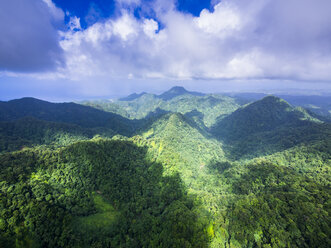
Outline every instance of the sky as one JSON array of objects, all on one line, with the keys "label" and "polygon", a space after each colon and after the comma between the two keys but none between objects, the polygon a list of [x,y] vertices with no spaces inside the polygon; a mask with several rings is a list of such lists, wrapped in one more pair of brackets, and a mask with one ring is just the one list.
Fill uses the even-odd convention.
[{"label": "sky", "polygon": [[158,93],[166,90],[175,85],[180,85],[192,90],[207,92],[245,91],[317,94],[331,94],[331,0],[153,0],[4,0],[0,0],[0,101],[29,96],[55,101],[100,98],[113,98],[144,91]]}]

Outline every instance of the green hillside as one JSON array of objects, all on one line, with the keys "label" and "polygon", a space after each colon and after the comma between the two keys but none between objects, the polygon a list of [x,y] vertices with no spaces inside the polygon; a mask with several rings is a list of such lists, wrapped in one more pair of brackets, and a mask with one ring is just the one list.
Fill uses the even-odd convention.
[{"label": "green hillside", "polygon": [[138,147],[130,142],[120,141],[107,141],[99,140],[91,142],[80,142],[62,149],[52,151],[36,149],[13,153],[0,156],[1,165],[0,169],[1,189],[0,214],[1,232],[0,241],[1,247],[103,247],[107,246],[118,247],[145,247],[149,246],[168,247],[188,247],[194,245],[201,247],[207,246],[208,237],[204,229],[204,223],[197,219],[196,204],[192,197],[186,193],[179,176],[162,176],[162,165],[149,161],[146,157],[146,150],[142,147]]},{"label": "green hillside", "polygon": [[229,96],[207,95],[187,91],[182,88],[174,88],[162,97],[145,93],[114,102],[106,101],[85,102],[88,106],[76,104],[55,104],[28,98],[0,103],[0,247],[200,247],[224,248],[255,247],[331,247],[330,209],[331,124],[301,108],[294,107],[278,97],[269,96],[241,107],[236,99]]},{"label": "green hillside", "polygon": [[128,118],[130,118],[130,116],[124,109],[124,108],[117,104],[109,100],[94,100],[90,101],[86,100],[84,101],[80,101],[79,104],[80,104],[98,109],[99,110],[109,112],[120,115],[123,117]]},{"label": "green hillside", "polygon": [[[275,94],[275,96],[285,100],[293,106],[302,107],[308,110],[313,113],[325,118],[329,121],[331,120],[331,96],[323,95],[303,95],[281,94]],[[253,102],[261,99],[268,95],[261,93],[231,93],[226,95],[228,95],[236,99],[240,103],[245,104]]]},{"label": "green hillside", "polygon": [[301,126],[310,121],[320,122],[319,120],[312,117],[304,110],[294,108],[285,101],[279,98],[272,96],[268,96],[260,100],[252,103],[237,110],[230,115],[223,119],[214,126],[213,132],[216,136],[229,139],[239,139],[255,133],[269,131],[271,131],[282,126]]},{"label": "green hillside", "polygon": [[40,145],[54,146],[55,147],[68,145],[77,141],[78,140],[85,140],[93,138],[96,135],[106,137],[111,137],[116,134],[115,132],[110,129],[104,128],[84,128],[77,125],[64,123],[50,122],[37,119],[30,117],[25,117],[15,121],[0,122],[0,153],[6,151],[12,151],[19,150],[25,147],[30,147]]},{"label": "green hillside", "polygon": [[176,86],[158,96],[158,98],[162,98],[161,99],[166,101],[171,100],[171,99],[181,95],[185,95],[200,96],[204,96],[204,94],[199,92],[195,92],[187,91],[184,87]]},{"label": "green hillside", "polygon": [[320,140],[326,140],[331,138],[331,125],[320,120],[312,116],[303,108],[294,108],[285,101],[279,98],[273,96],[269,96],[247,105],[235,111],[231,114],[221,120],[212,127],[211,131],[215,137],[224,142],[229,156],[235,159],[242,158],[251,158],[263,155],[266,155],[281,151],[301,144],[311,144]]},{"label": "green hillside", "polygon": [[216,121],[231,113],[235,110],[240,107],[240,106],[235,99],[227,96],[215,95],[211,94],[207,95],[200,93],[186,91],[184,88],[176,87],[158,96],[158,95],[143,93],[145,94],[137,94],[133,97],[123,98],[118,101],[113,102],[107,101],[83,101],[82,104],[106,111],[122,115],[122,116],[133,119],[142,119],[158,109],[174,113],[188,114],[195,111],[202,113],[197,117],[196,121],[199,122],[208,127],[212,126]]},{"label": "green hillside", "polygon": [[320,123],[308,122],[296,128],[292,126],[287,126],[274,129],[276,130],[256,133],[247,136],[236,140],[227,140],[226,145],[225,146],[229,156],[233,159],[245,158],[244,159],[257,157],[259,156],[268,155],[298,146],[306,146],[311,145],[319,141],[326,141],[331,139],[331,125],[327,123]]},{"label": "green hillside", "polygon": [[155,159],[161,163],[172,172],[177,172],[181,173],[182,178],[187,185],[190,185],[191,189],[197,190],[201,190],[197,178],[202,177],[206,175],[206,166],[214,160],[224,160],[225,158],[221,143],[220,143],[208,133],[198,128],[194,122],[181,114],[177,113],[175,114],[167,114],[156,120],[149,128],[141,131],[141,136],[137,136],[137,138],[141,137],[143,143],[145,143],[152,147],[151,150]]},{"label": "green hillside", "polygon": [[20,119],[24,117],[33,117],[42,120],[56,122],[75,124],[85,128],[106,127],[124,135],[131,134],[134,130],[135,122],[127,119],[119,115],[99,110],[94,108],[73,103],[52,103],[32,98],[24,98],[0,103],[0,121],[11,121]]}]

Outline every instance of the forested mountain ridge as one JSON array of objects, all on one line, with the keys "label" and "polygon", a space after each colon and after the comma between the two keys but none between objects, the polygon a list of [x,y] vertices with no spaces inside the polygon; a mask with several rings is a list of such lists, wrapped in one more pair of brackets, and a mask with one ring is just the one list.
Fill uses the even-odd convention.
[{"label": "forested mountain ridge", "polygon": [[117,133],[112,130],[105,128],[85,128],[78,125],[66,123],[50,122],[41,120],[31,117],[22,117],[24,118],[14,121],[0,122],[0,153],[4,151],[12,151],[19,150],[25,147],[44,145],[57,147],[58,146],[63,146],[74,143],[78,140],[87,140],[92,138],[96,135],[106,137],[112,137]]},{"label": "forested mountain ridge", "polygon": [[227,144],[231,155],[237,159],[240,157],[254,157],[271,154],[280,151],[302,144],[308,145],[320,140],[326,140],[331,139],[331,125],[320,120],[310,115],[305,109],[292,106],[282,99],[274,96],[267,96],[260,100],[247,105],[240,108],[221,120],[211,128],[211,132],[218,138]]},{"label": "forested mountain ridge", "polygon": [[134,121],[125,118],[119,115],[104,111],[74,103],[52,103],[32,98],[21,98],[23,99],[14,100],[6,102],[2,102],[0,106],[0,121],[13,121],[25,117],[33,117],[41,120],[48,121],[75,124],[85,128],[106,127],[122,134],[131,133],[134,131]]},{"label": "forested mountain ridge", "polygon": [[195,92],[187,91],[184,87],[176,86],[158,96],[158,98],[162,98],[161,99],[166,101],[170,100],[175,97],[178,96],[188,94],[186,95],[200,96],[204,96],[205,94],[199,92]]},{"label": "forested mountain ridge", "polygon": [[[173,87],[167,91],[159,95],[155,95],[156,97],[166,101],[170,100],[175,97],[177,96],[186,94],[191,95],[200,96],[204,96],[205,94],[198,92],[187,91],[184,87],[176,86],[174,87]],[[120,98],[117,100],[122,101],[131,101],[141,97],[142,96],[148,93],[145,92],[143,92],[138,94],[136,93],[130,94],[129,96]]]},{"label": "forested mountain ridge", "polygon": [[[149,113],[154,111],[158,108],[173,113],[179,112],[185,114],[194,111],[201,112],[199,120],[209,127],[213,126],[218,120],[223,118],[245,104],[260,100],[268,95],[260,93],[249,93],[207,94],[187,91],[185,88],[177,86],[162,94],[158,95],[143,92],[139,94],[135,93],[130,96],[111,101],[107,100],[83,101],[78,103],[94,107],[98,109],[118,114],[131,119],[138,119],[145,118]],[[281,95],[277,95],[277,97],[287,99],[292,106],[307,108],[311,116],[314,116],[318,119],[323,119],[330,122],[331,114],[327,111],[331,111],[330,104],[331,98],[326,96],[303,96]]]},{"label": "forested mountain ridge", "polygon": [[249,104],[235,111],[217,123],[213,128],[212,132],[216,135],[222,137],[226,137],[230,139],[238,139],[254,133],[267,131],[271,131],[282,126],[300,126],[304,125],[309,121],[320,123],[321,121],[311,116],[303,109],[294,108],[285,101],[280,98],[272,96],[268,96],[260,100]]},{"label": "forested mountain ridge", "polygon": [[129,96],[123,97],[117,100],[122,101],[131,101],[140,97],[144,95],[144,94],[148,94],[145,92],[143,92],[138,94],[136,93],[130,94]]},{"label": "forested mountain ridge", "polygon": [[146,93],[138,95],[133,99],[125,101],[121,99],[118,101],[83,101],[82,104],[118,114],[131,119],[141,119],[146,117],[150,113],[158,109],[170,112],[177,113],[186,114],[193,111],[197,111],[201,113],[198,121],[203,122],[206,126],[210,127],[216,122],[217,118],[222,118],[235,110],[240,106],[235,99],[227,96],[217,95],[211,94],[207,95],[200,93],[186,91],[183,87],[181,90],[172,89],[167,92],[165,92],[162,98],[160,96]]},{"label": "forested mountain ridge", "polygon": [[246,247],[331,247],[330,228],[331,124],[301,108],[295,108],[278,97],[268,96],[256,102],[248,103],[228,96],[188,94],[181,89],[177,89],[179,94],[166,100],[149,93],[132,96],[126,101],[107,102],[103,101],[85,102],[89,107],[76,104],[54,104],[30,98],[0,103],[0,150],[0,247],[211,247],[215,248]]},{"label": "forested mountain ridge", "polygon": [[148,127],[140,133],[138,132],[139,135],[143,137],[145,141],[153,147],[156,157],[164,162],[171,157],[175,160],[171,162],[172,170],[180,171],[183,175],[183,180],[193,180],[186,177],[183,172],[187,172],[186,176],[198,176],[204,166],[210,163],[211,160],[220,160],[224,158],[224,153],[222,149],[222,145],[208,133],[204,130],[198,128],[194,122],[185,116],[179,113],[169,113],[159,118]]},{"label": "forested mountain ridge", "polygon": [[[305,95],[277,94],[273,94],[273,95],[285,100],[293,106],[302,107],[314,113],[327,118],[330,122],[331,118],[331,95]],[[262,98],[267,96],[267,94],[261,93],[232,93],[228,94],[225,94],[236,99],[241,103],[249,103],[255,101],[261,100]]]}]

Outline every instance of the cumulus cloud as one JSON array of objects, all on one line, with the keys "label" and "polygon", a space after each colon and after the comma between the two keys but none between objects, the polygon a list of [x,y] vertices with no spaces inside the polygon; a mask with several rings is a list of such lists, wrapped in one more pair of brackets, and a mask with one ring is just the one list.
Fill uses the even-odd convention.
[{"label": "cumulus cloud", "polygon": [[[109,19],[102,23],[96,23],[85,30],[75,31],[69,31],[63,34],[62,48],[65,52],[68,67],[61,71],[61,76],[78,79],[82,77],[95,75],[113,78],[157,78],[190,79],[199,78],[206,79],[251,78],[285,78],[305,80],[330,80],[331,50],[330,42],[331,36],[331,17],[328,12],[331,8],[331,2],[327,0],[310,1],[306,0],[275,1],[269,0],[224,0],[216,4],[213,11],[203,10],[198,17],[182,13],[176,10],[173,3],[165,7],[164,1],[155,1],[152,6],[156,14],[157,20],[152,18],[137,19],[130,10],[122,10],[121,15],[115,19]],[[123,0],[118,2],[125,4],[139,4],[140,1]],[[162,22],[163,28],[159,29]]]},{"label": "cumulus cloud", "polygon": [[215,6],[213,12],[208,11],[207,9],[202,10],[199,17],[194,20],[199,28],[205,32],[210,34],[219,36],[221,38],[226,38],[232,32],[240,30],[241,26],[241,17],[239,12],[236,7],[227,2],[223,4],[219,4]]},{"label": "cumulus cloud", "polygon": [[80,30],[81,30],[80,20],[81,19],[75,16],[71,16],[69,21],[68,26],[71,31]]},{"label": "cumulus cloud", "polygon": [[55,6],[51,0],[12,0],[8,1],[0,1],[0,71],[9,71],[28,72],[45,71],[54,69],[63,63],[63,51],[59,44],[59,36],[56,28],[64,17],[63,11]]},{"label": "cumulus cloud", "polygon": [[[285,1],[263,0],[213,0],[214,7],[212,11],[205,9],[196,17],[188,13],[177,11],[175,1],[163,1],[117,0],[118,14],[93,24],[85,29],[81,29],[79,17],[71,17],[67,31],[61,31],[61,41],[58,41],[57,33],[53,26],[54,20],[63,20],[63,12],[56,7],[51,0],[14,0],[0,3],[0,12],[9,13],[16,6],[22,6],[22,10],[15,10],[15,17],[0,13],[0,29],[5,39],[0,39],[0,68],[11,70],[26,70],[48,68],[61,58],[62,50],[66,66],[58,68],[51,76],[77,80],[100,77],[114,81],[122,79],[148,79],[152,78],[177,79],[268,79],[276,78],[299,80],[320,80],[331,81],[331,16],[329,12],[331,5],[330,0],[293,0]],[[141,15],[138,19],[133,10],[137,7],[147,16]],[[19,30],[23,35],[18,36],[18,32],[10,30]],[[21,25],[27,21],[26,26]],[[26,31],[23,27],[29,27]]]},{"label": "cumulus cloud", "polygon": [[64,18],[64,12],[53,3],[52,0],[41,0],[45,3],[46,3],[49,8],[49,10],[51,14],[51,15],[54,19],[58,21],[62,21]]}]

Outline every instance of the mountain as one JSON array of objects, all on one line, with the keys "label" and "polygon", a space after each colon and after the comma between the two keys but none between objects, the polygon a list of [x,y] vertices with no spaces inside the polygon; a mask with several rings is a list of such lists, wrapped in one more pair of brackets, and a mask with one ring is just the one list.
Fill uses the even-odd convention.
[{"label": "mountain", "polygon": [[113,113],[121,116],[125,118],[129,119],[130,117],[129,113],[121,106],[112,101],[103,99],[99,99],[101,100],[87,100],[75,102],[78,104],[90,107],[95,108],[99,110]]},{"label": "mountain", "polygon": [[129,95],[129,96],[118,99],[120,101],[131,101],[136,99],[148,93],[145,92],[143,92],[139,94],[135,93]]},{"label": "mountain", "polygon": [[322,122],[310,116],[304,109],[298,109],[293,107],[284,100],[274,96],[268,96],[260,100],[238,109],[228,116],[223,119],[213,127],[213,133],[220,138],[233,139],[239,139],[260,132],[271,131],[282,126],[299,126],[304,125],[307,121]]},{"label": "mountain", "polygon": [[215,173],[210,173],[209,166],[216,161],[225,161],[225,156],[222,144],[205,131],[199,128],[193,120],[179,113],[169,113],[158,118],[150,125],[138,133],[141,137],[139,142],[149,147],[149,154],[156,161],[164,165],[165,173],[179,173],[184,184],[189,188],[189,192],[195,195],[204,195],[200,199],[205,206],[212,206],[215,202],[225,200],[219,198],[224,189],[217,184],[219,179]]},{"label": "mountain", "polygon": [[211,130],[214,136],[221,140],[225,143],[225,149],[230,157],[237,159],[242,158],[251,158],[270,154],[288,149],[301,144],[312,144],[317,141],[331,139],[331,125],[313,117],[304,109],[300,108],[294,108],[284,100],[273,96],[268,96],[260,100],[247,105],[237,110],[217,123]]},{"label": "mountain", "polygon": [[[289,103],[294,106],[298,106],[303,107],[309,110],[314,113],[327,118],[329,122],[331,119],[331,96],[317,95],[302,95],[280,94],[273,94],[276,96],[287,101]],[[229,93],[225,94],[236,99],[239,104],[246,104],[255,101],[261,100],[262,98],[267,96],[267,94],[261,93]]]},{"label": "mountain", "polygon": [[46,121],[67,123],[79,125],[80,126],[86,128],[107,127],[118,133],[125,135],[130,135],[134,131],[136,123],[135,121],[129,120],[119,115],[74,103],[52,103],[33,98],[24,98],[0,103],[0,121],[13,121],[25,117],[32,117]]},{"label": "mountain", "polygon": [[211,158],[222,158],[224,155],[222,149],[222,145],[207,132],[203,129],[202,129],[191,119],[179,113],[168,113],[158,118],[152,123],[138,133],[144,137],[148,142],[152,141],[159,145],[158,151],[160,156],[164,152],[168,152],[171,150],[173,154],[177,153],[183,159],[180,161],[187,161],[187,166],[194,166],[198,167],[201,163],[208,163]]},{"label": "mountain", "polygon": [[[151,112],[155,111],[162,104],[162,100],[157,97],[156,95],[152,94],[144,94],[139,97],[129,101],[116,101],[112,103],[118,106],[118,108],[124,110],[131,119],[140,119],[144,118]],[[105,104],[107,105],[100,105],[103,109],[107,111],[107,106],[109,105]]]},{"label": "mountain", "polygon": [[185,114],[195,111],[202,113],[199,117],[194,119],[198,122],[208,127],[212,126],[216,121],[218,119],[222,118],[235,110],[240,106],[235,99],[227,96],[215,95],[211,94],[207,95],[200,93],[187,91],[181,87],[175,87],[159,96],[152,94],[147,94],[147,93],[138,95],[133,99],[124,101],[123,99],[114,102],[104,101],[97,101],[81,102],[82,104],[94,107],[98,109],[115,113],[120,114],[124,117],[132,119],[142,119],[149,115],[149,113],[154,112],[157,108],[169,112]]},{"label": "mountain", "polygon": [[176,86],[158,96],[161,99],[167,101],[172,99],[173,98],[178,96],[187,94],[195,96],[204,96],[205,94],[197,92],[195,92],[187,91],[184,87]]}]

